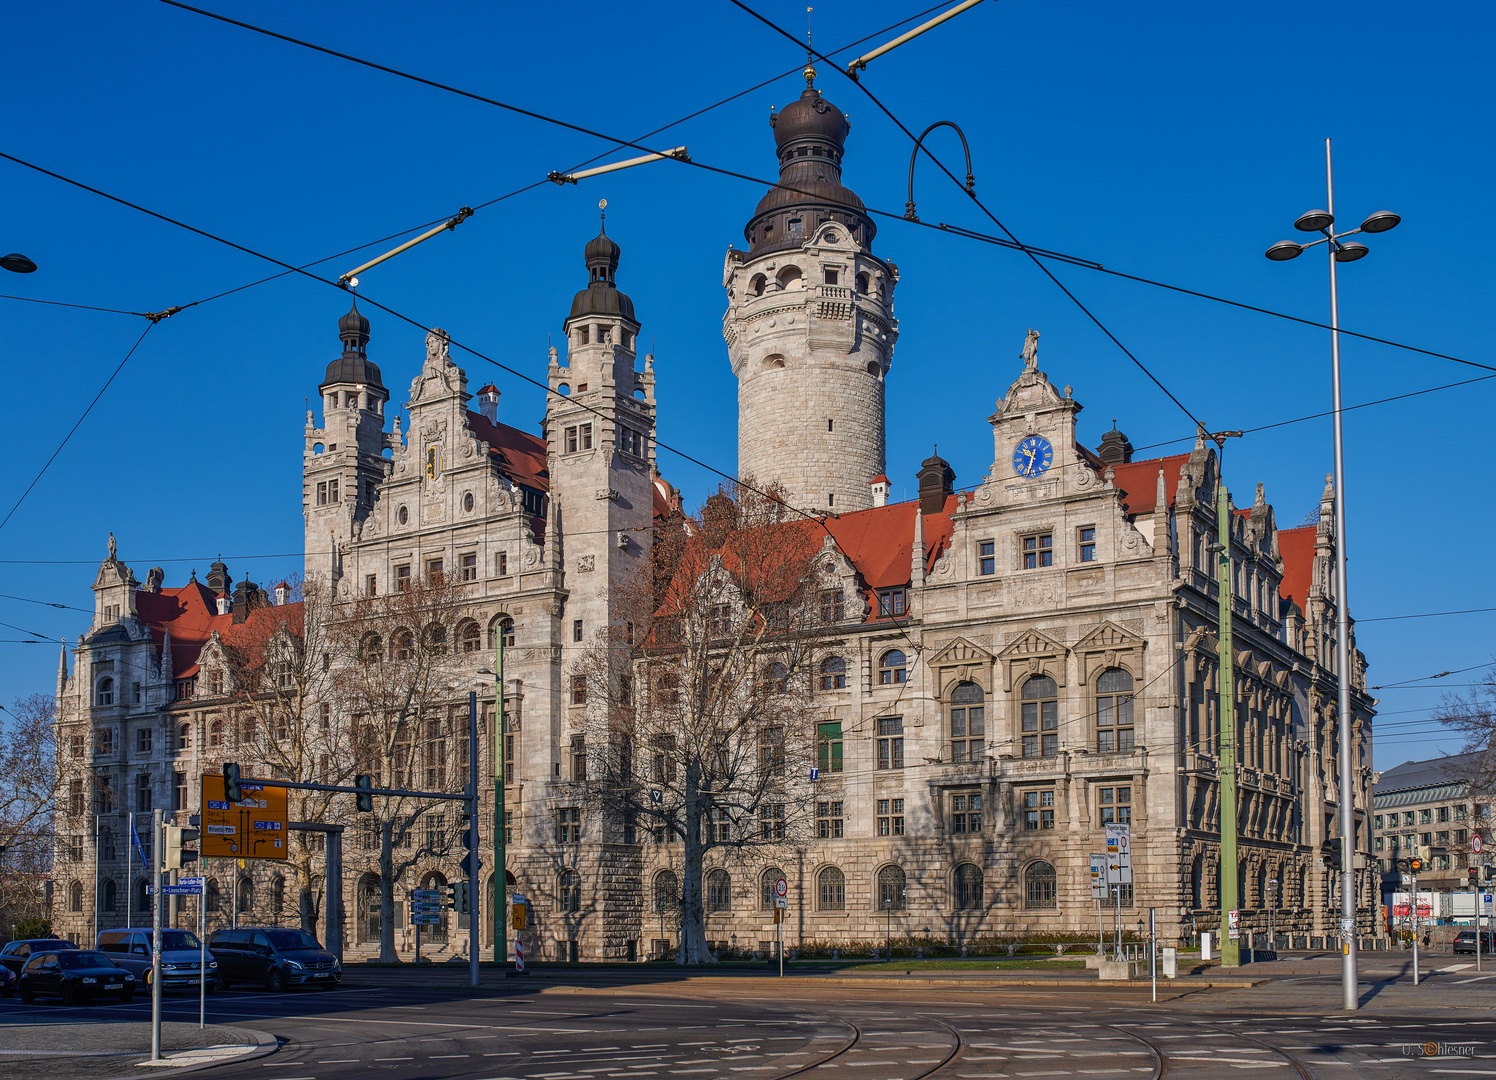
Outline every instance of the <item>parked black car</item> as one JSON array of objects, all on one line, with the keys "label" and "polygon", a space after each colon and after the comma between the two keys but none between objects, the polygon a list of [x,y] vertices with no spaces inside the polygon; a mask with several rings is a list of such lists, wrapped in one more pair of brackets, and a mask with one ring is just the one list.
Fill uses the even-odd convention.
[{"label": "parked black car", "polygon": [[231,983],[256,982],[275,992],[290,986],[315,984],[327,990],[337,985],[342,976],[341,964],[308,933],[302,930],[276,927],[252,927],[217,931],[209,939],[209,950],[218,963],[219,986],[224,989]]},{"label": "parked black car", "polygon": [[91,950],[70,949],[57,952],[33,952],[20,976],[20,995],[23,1002],[30,1004],[41,994],[58,994],[66,1005],[84,1004],[97,993],[113,993],[122,1002],[129,1002],[135,993],[136,980],[133,975],[112,962],[105,954]]},{"label": "parked black car", "polygon": [[[1452,951],[1456,954],[1464,953],[1475,954],[1476,931],[1472,930],[1465,930],[1458,933],[1454,939]],[[1496,951],[1496,933],[1482,930],[1481,935],[1481,954],[1490,954]]]},{"label": "parked black car", "polygon": [[0,949],[0,963],[19,976],[31,955],[36,952],[57,952],[77,949],[76,945],[66,939],[48,938],[39,939],[20,939],[9,942]]},{"label": "parked black car", "polygon": [[7,967],[0,965],[0,996],[7,998],[14,996],[18,987],[18,976]]}]

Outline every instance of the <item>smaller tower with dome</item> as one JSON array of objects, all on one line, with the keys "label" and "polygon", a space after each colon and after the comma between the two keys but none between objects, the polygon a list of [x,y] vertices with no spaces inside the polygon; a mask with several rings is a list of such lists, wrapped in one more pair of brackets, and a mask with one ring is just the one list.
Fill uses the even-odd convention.
[{"label": "smaller tower with dome", "polygon": [[874,502],[870,483],[885,471],[884,387],[899,329],[891,311],[898,268],[872,254],[876,227],[859,197],[842,183],[843,153],[851,123],[814,87],[814,67],[806,67],[807,86],[798,99],[770,117],[779,161],[779,184],[763,196],[744,230],[749,250],[729,249],[722,279],[729,298],[722,328],[739,388],[739,474],[782,488],[794,506],[833,512],[867,508]]}]

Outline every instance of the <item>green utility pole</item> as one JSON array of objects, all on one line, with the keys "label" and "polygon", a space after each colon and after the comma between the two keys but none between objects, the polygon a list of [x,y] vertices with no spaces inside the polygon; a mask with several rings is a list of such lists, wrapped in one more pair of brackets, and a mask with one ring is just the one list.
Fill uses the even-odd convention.
[{"label": "green utility pole", "polygon": [[495,887],[493,903],[494,949],[494,961],[501,966],[507,963],[507,915],[508,894],[506,867],[505,816],[505,790],[506,778],[505,748],[506,730],[504,708],[504,627],[502,619],[496,627],[495,674],[496,681],[494,733],[492,757],[494,769],[494,815],[493,834]]},{"label": "green utility pole", "polygon": [[1219,727],[1220,827],[1220,952],[1222,967],[1237,967],[1240,963],[1239,943],[1230,934],[1229,917],[1238,907],[1238,897],[1236,734],[1234,714],[1234,676],[1232,634],[1233,612],[1230,503],[1227,489],[1222,479],[1218,489],[1218,554]]}]

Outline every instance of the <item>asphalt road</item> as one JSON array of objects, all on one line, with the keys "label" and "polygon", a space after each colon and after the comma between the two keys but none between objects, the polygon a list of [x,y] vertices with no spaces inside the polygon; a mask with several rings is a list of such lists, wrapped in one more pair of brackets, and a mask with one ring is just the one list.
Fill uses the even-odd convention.
[{"label": "asphalt road", "polygon": [[[498,985],[471,990],[401,970],[377,986],[379,973],[358,974],[364,984],[326,992],[233,991],[209,997],[209,1023],[270,1031],[283,1039],[279,1051],[257,1060],[215,1067],[213,1076],[233,1080],[346,1080],[356,1077],[559,1080],[721,1077],[766,1080],[803,1076],[856,1080],[910,1080],[991,1077],[1209,1078],[1250,1073],[1276,1077],[1496,1077],[1496,984],[1446,960],[1444,969],[1414,988],[1393,964],[1364,989],[1362,1012],[1339,1015],[1337,982],[1327,971],[1284,970],[1273,983],[1246,990],[1189,993],[1154,1006],[1136,990],[902,986],[893,978],[865,987],[821,986],[804,979],[713,978],[610,987]],[[14,999],[0,1004],[0,1024],[148,1019],[149,1001],[70,1010],[58,1005],[20,1006]],[[196,998],[167,997],[167,1020],[196,1021]],[[56,1058],[52,1076],[72,1076],[67,1058]]]}]

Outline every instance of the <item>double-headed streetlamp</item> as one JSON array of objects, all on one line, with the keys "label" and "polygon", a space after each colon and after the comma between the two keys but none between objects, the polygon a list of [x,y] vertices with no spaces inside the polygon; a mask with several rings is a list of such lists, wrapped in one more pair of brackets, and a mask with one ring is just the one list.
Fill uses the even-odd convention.
[{"label": "double-headed streetlamp", "polygon": [[1356,261],[1370,253],[1366,245],[1345,238],[1361,233],[1372,234],[1388,231],[1400,223],[1400,216],[1387,210],[1372,214],[1357,228],[1335,234],[1331,140],[1325,139],[1327,210],[1311,210],[1294,221],[1295,228],[1304,233],[1320,232],[1323,237],[1305,244],[1287,240],[1272,245],[1265,253],[1268,259],[1287,262],[1308,248],[1325,242],[1329,256],[1332,399],[1334,455],[1334,509],[1336,521],[1335,554],[1335,582],[1339,733],[1339,807],[1342,860],[1340,879],[1343,1008],[1350,1011],[1358,1008],[1357,972],[1356,905],[1353,870],[1356,832],[1354,819],[1351,744],[1350,665],[1346,547],[1346,528],[1336,264]]}]

